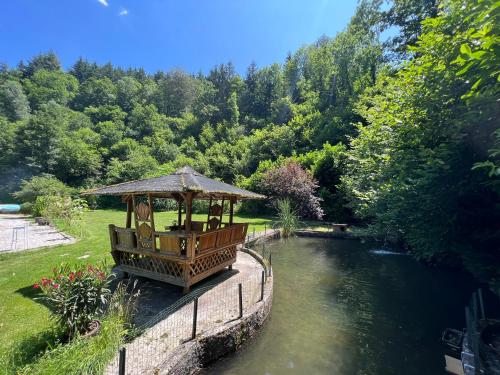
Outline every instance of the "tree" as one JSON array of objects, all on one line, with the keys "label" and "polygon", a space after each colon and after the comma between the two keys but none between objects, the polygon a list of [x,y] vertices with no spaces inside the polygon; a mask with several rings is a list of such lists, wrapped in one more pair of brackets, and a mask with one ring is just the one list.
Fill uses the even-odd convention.
[{"label": "tree", "polygon": [[[358,124],[359,136],[351,141],[349,173],[342,178],[353,199],[353,208],[360,217],[372,223],[375,230],[388,237],[405,241],[417,257],[429,261],[459,264],[466,258],[465,265],[476,264],[481,257],[489,256],[488,251],[498,239],[498,232],[494,225],[500,218],[496,205],[500,197],[493,187],[496,178],[473,166],[486,159],[498,124],[498,109],[492,104],[498,96],[498,57],[495,53],[494,31],[498,21],[493,2],[485,1],[479,4],[452,0],[446,3],[447,9],[437,17],[423,22],[423,32],[416,47],[410,49],[415,57],[394,76],[386,77],[365,93],[359,105],[359,112],[367,121],[366,125]],[[484,68],[475,70],[479,63]],[[492,267],[489,261],[486,270]]]},{"label": "tree", "polygon": [[64,132],[67,128],[67,114],[65,109],[56,103],[52,103],[45,104],[26,121],[21,123],[16,130],[16,152],[18,156],[18,163],[26,165],[31,170],[36,173],[42,172],[49,173],[54,173],[57,163],[57,158],[60,152],[60,141]]},{"label": "tree", "polygon": [[268,171],[264,177],[264,184],[267,194],[274,199],[288,198],[300,216],[306,218],[321,219],[324,214],[320,204],[320,199],[316,195],[316,191],[318,187],[317,182],[313,179],[312,175],[303,169],[300,165],[293,161],[289,161],[282,166]]},{"label": "tree", "polygon": [[56,162],[57,168],[54,173],[59,179],[73,186],[81,186],[84,182],[97,177],[99,175],[101,166],[101,157],[98,148],[100,142],[99,135],[87,128],[83,128],[71,134],[67,137],[62,138],[59,145],[59,151]]},{"label": "tree", "polygon": [[22,73],[25,78],[29,78],[34,75],[37,71],[42,70],[53,71],[57,71],[61,70],[61,66],[59,61],[56,55],[52,50],[47,53],[38,55],[32,58],[29,62],[27,66],[20,64]]},{"label": "tree", "polygon": [[158,167],[158,163],[149,153],[146,149],[137,149],[131,151],[124,159],[112,158],[106,168],[106,182],[110,184],[112,183],[116,183],[144,178],[148,174],[153,174]]},{"label": "tree", "polygon": [[198,88],[198,83],[196,79],[181,70],[173,70],[162,76],[158,81],[158,90],[155,102],[160,112],[168,116],[175,117],[179,117],[185,112],[190,109],[196,97]]},{"label": "tree", "polygon": [[96,63],[90,63],[86,60],[80,57],[77,61],[72,67],[69,72],[71,74],[77,78],[80,84],[92,77],[98,76],[97,75],[98,68]]},{"label": "tree", "polygon": [[39,109],[44,104],[53,101],[62,105],[67,105],[75,96],[78,90],[78,82],[76,78],[71,75],[58,70],[56,71],[50,71],[43,69],[39,69],[30,78],[25,81],[25,86],[32,109]]},{"label": "tree", "polygon": [[0,84],[0,114],[12,121],[22,120],[28,117],[30,112],[30,109],[28,101],[19,82],[12,80],[8,80]]},{"label": "tree", "polygon": [[156,108],[153,104],[147,105],[141,105],[137,104],[129,115],[127,131],[127,135],[135,139],[139,140],[146,136],[151,136],[156,130],[160,130],[166,128],[166,117],[163,115],[158,113]]},{"label": "tree", "polygon": [[116,87],[110,79],[106,77],[101,79],[92,77],[87,80],[80,86],[80,90],[73,102],[74,109],[82,110],[90,106],[95,106],[112,105],[116,103],[117,91]]},{"label": "tree", "polygon": [[419,1],[403,0],[393,0],[391,6],[388,10],[381,12],[381,25],[383,30],[393,27],[397,27],[400,31],[395,36],[388,39],[386,43],[389,48],[398,56],[404,58],[408,52],[408,47],[416,44],[418,39],[422,32],[422,22],[426,19],[438,16],[438,0],[423,0]]},{"label": "tree", "polygon": [[346,146],[341,143],[333,146],[326,142],[322,149],[311,151],[305,154],[300,155],[297,160],[301,165],[311,171],[319,186],[318,192],[321,199],[325,215],[329,220],[339,222],[348,222],[352,221],[353,217],[352,211],[348,208],[349,201],[348,197],[341,184],[341,179],[347,172],[348,154]]},{"label": "tree", "polygon": [[132,77],[127,76],[122,78],[116,83],[117,93],[117,102],[120,107],[126,112],[130,112],[136,104],[140,102],[140,92],[142,91],[142,87],[141,83]]}]

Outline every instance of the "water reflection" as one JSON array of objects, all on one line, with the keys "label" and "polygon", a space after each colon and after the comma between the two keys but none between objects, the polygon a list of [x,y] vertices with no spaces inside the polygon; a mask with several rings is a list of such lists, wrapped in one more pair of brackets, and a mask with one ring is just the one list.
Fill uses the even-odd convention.
[{"label": "water reflection", "polygon": [[205,372],[211,374],[360,374],[445,374],[439,338],[442,329],[450,326],[463,327],[462,309],[475,286],[469,278],[462,274],[422,266],[409,257],[399,256],[383,256],[369,251],[373,246],[350,240],[331,240],[296,238],[272,244],[274,272],[274,304],[271,318],[257,338],[241,351],[217,363]]}]

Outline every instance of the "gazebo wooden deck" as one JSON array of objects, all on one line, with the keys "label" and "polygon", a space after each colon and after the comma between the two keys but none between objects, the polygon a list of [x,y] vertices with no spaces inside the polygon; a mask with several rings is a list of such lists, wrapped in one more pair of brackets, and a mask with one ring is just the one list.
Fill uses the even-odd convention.
[{"label": "gazebo wooden deck", "polygon": [[[238,199],[264,199],[264,196],[218,181],[208,178],[188,167],[183,167],[171,175],[123,183],[90,190],[82,193],[88,195],[112,195],[121,196],[123,201],[127,203],[126,227],[109,226],[111,245],[111,252],[117,267],[121,271],[181,286],[187,293],[192,285],[227,267],[231,268],[236,259],[236,246],[244,243],[249,223],[233,223],[233,208]],[[178,210],[177,222],[161,231],[155,228],[153,199],[173,199],[177,202]],[[192,205],[194,199],[209,200],[207,221],[192,221]],[[224,205],[229,201],[229,221],[223,224]],[[185,210],[185,220],[182,224],[182,210],[184,204]],[[135,223],[132,229],[132,217]]]}]

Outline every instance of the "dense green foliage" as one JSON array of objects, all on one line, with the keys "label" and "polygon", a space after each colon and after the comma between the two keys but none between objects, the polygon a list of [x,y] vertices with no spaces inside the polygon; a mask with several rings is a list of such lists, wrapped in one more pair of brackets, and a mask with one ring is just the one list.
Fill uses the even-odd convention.
[{"label": "dense green foliage", "polygon": [[[384,7],[379,0],[362,0],[346,29],[331,38],[325,37],[290,54],[283,63],[260,68],[251,63],[244,78],[237,75],[231,63],[217,65],[206,75],[192,75],[179,70],[149,74],[140,69],[124,70],[108,64],[102,66],[80,59],[65,73],[53,53],[37,56],[13,69],[0,68],[0,128],[2,132],[0,162],[3,193],[17,190],[22,179],[48,172],[71,187],[80,188],[169,173],[185,163],[208,175],[271,195],[273,189],[265,183],[265,177],[291,161],[305,168],[319,185],[315,194],[328,221],[358,221],[380,237],[402,242],[421,259],[471,266],[486,264],[492,277],[496,271],[499,210],[499,179],[500,132],[498,128],[499,61],[498,6],[493,0],[394,0]],[[243,204],[242,210],[263,212],[270,209],[263,203]],[[381,41],[381,31],[397,27],[390,40]]]}]

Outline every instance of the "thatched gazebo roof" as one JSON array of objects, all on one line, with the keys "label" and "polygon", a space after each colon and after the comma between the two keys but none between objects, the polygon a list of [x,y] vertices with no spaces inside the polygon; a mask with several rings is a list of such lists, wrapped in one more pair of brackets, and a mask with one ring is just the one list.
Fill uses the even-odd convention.
[{"label": "thatched gazebo roof", "polygon": [[134,194],[150,194],[156,197],[174,197],[180,193],[192,192],[196,194],[196,199],[222,198],[227,197],[233,197],[239,200],[246,199],[266,199],[264,195],[259,194],[219,181],[206,177],[188,166],[179,169],[172,174],[159,177],[138,180],[111,185],[86,191],[81,194],[87,195],[109,195],[120,196]]}]

